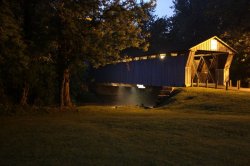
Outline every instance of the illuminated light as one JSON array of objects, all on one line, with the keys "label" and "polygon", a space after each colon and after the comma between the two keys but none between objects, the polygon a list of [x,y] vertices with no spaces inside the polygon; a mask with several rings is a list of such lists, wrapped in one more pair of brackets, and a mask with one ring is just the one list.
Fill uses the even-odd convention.
[{"label": "illuminated light", "polygon": [[135,57],[134,60],[137,61],[139,60],[139,57]]},{"label": "illuminated light", "polygon": [[92,21],[92,18],[88,17],[86,17],[85,20],[88,21]]},{"label": "illuminated light", "polygon": [[167,54],[160,54],[160,59],[165,59],[166,55]]},{"label": "illuminated light", "polygon": [[116,83],[111,83],[111,86],[117,87],[119,85]]},{"label": "illuminated light", "polygon": [[131,84],[117,83],[103,83],[103,85],[107,86],[120,87],[133,87],[135,86]]},{"label": "illuminated light", "polygon": [[217,40],[213,39],[211,41],[211,50],[217,50],[218,48],[218,44]]},{"label": "illuminated light", "polygon": [[145,57],[142,57],[139,59],[143,60],[147,60],[148,59],[147,56],[143,56]]},{"label": "illuminated light", "polygon": [[179,54],[177,53],[171,53],[171,56],[177,56]]},{"label": "illuminated light", "polygon": [[158,56],[155,55],[152,55],[148,58],[153,59],[154,59]]},{"label": "illuminated light", "polygon": [[145,89],[147,87],[143,86],[145,85],[137,84],[137,88],[141,89]]},{"label": "illuminated light", "polygon": [[132,61],[132,58],[128,58],[127,61],[128,62]]}]

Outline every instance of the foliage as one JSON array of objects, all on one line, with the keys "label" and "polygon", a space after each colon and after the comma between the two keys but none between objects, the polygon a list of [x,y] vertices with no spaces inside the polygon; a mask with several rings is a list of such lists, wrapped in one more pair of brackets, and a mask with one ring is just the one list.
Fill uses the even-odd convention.
[{"label": "foliage", "polygon": [[[0,66],[1,64],[0,75],[1,93],[4,93],[17,103],[21,101],[32,103],[48,104],[59,100],[59,91],[67,91],[68,99],[70,95],[69,86],[70,75],[72,72],[74,81],[84,81],[78,79],[79,73],[86,69],[81,67],[87,64],[87,66],[92,65],[96,67],[119,58],[121,51],[129,47],[139,47],[147,50],[148,45],[145,39],[148,35],[143,29],[143,25],[149,20],[148,14],[152,9],[154,5],[154,0],[148,2],[132,0],[121,1],[117,0],[101,1],[103,0],[75,0],[71,1],[65,0],[46,0],[42,1],[36,0],[13,0],[9,1],[3,0],[0,4],[1,11],[0,16],[1,25],[0,30],[1,35],[0,40]],[[76,95],[78,85],[74,83],[73,94]]]},{"label": "foliage", "polygon": [[218,25],[220,30],[219,36],[230,44],[234,48],[239,52],[235,58],[233,69],[233,79],[239,79],[243,80],[250,77],[250,24],[249,20],[250,14],[249,10],[250,6],[250,2],[247,0],[243,0],[235,1],[231,0],[223,1],[217,0],[212,2],[210,8],[209,17],[216,18],[220,21]]},{"label": "foliage", "polygon": [[166,18],[157,18],[155,21],[150,24],[150,36],[149,41],[150,45],[149,50],[153,52],[162,52],[167,51],[167,47],[170,45],[170,41],[169,43],[171,37],[170,34],[171,28],[171,24],[170,19]]},{"label": "foliage", "polygon": [[1,65],[0,72],[0,81],[2,90],[5,95],[11,94],[11,100],[16,102],[20,99],[21,89],[22,88],[25,80],[24,78],[24,74],[28,67],[29,62],[29,58],[25,52],[26,46],[25,42],[24,42],[22,34],[21,19],[14,11],[19,11],[20,9],[18,5],[12,1],[4,0],[0,2],[0,23],[1,21],[0,28],[0,67]]},{"label": "foliage", "polygon": [[[56,75],[53,68],[48,62],[49,57],[46,54],[46,39],[45,41],[46,28],[43,27],[43,23],[46,15],[44,2],[24,0],[20,1],[10,0],[12,1],[1,1],[1,9],[0,18],[1,22],[0,55],[0,64],[1,66],[0,71],[1,93],[1,97],[5,96],[6,101],[10,102],[19,103],[22,97],[23,90],[27,87],[27,94],[28,98],[24,101],[25,103],[36,104],[39,99],[44,104],[50,104],[54,102],[55,94],[51,94],[56,91],[55,84]],[[4,99],[0,101],[4,103]]]},{"label": "foliage", "polygon": [[132,47],[146,48],[147,44],[145,39],[146,35],[140,26],[148,19],[145,11],[151,8],[152,1],[148,3],[141,2],[139,5],[136,1],[66,1],[62,0],[60,1],[51,1],[50,6],[51,13],[49,21],[48,29],[50,37],[49,41],[51,50],[52,59],[58,68],[59,73],[62,77],[61,92],[61,106],[66,106],[71,105],[71,101],[69,91],[69,74],[73,71],[71,71],[75,64],[80,62],[85,63],[87,62],[95,66],[101,65],[119,58],[121,51],[127,48]]},{"label": "foliage", "polygon": [[68,67],[76,61],[89,62],[95,66],[98,66],[119,58],[121,51],[129,47],[140,47],[144,48],[146,44],[145,37],[149,34],[145,34],[141,29],[142,22],[148,19],[145,10],[150,10],[150,3],[145,3],[139,4],[134,1],[94,1],[52,1],[52,14],[51,23],[49,27],[50,35],[53,36],[51,42],[51,48],[54,50],[53,55],[61,57],[59,59],[64,66]]}]

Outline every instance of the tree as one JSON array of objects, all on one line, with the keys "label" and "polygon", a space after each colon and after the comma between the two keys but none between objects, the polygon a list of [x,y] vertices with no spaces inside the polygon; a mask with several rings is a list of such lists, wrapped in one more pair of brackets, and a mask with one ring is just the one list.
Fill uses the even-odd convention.
[{"label": "tree", "polygon": [[234,48],[238,51],[238,53],[233,63],[232,70],[232,78],[236,80],[236,79],[240,79],[244,81],[243,82],[250,78],[250,24],[249,20],[250,14],[249,10],[250,8],[250,2],[247,0],[243,0],[235,1],[231,0],[225,1],[216,0],[210,8],[209,17],[219,18],[220,22],[219,22],[218,26],[220,30],[220,37],[226,41]]},{"label": "tree", "polygon": [[21,19],[18,15],[20,11],[20,4],[16,1],[10,1],[2,0],[0,3],[0,23],[1,21],[0,30],[0,67],[1,65],[0,72],[0,81],[3,87],[5,94],[12,98],[12,100],[16,102],[20,100],[20,97],[22,93],[22,89],[25,83],[23,76],[28,67],[29,58],[25,52],[26,46],[25,42],[23,40],[22,32]]},{"label": "tree", "polygon": [[[0,66],[1,64],[0,72],[1,98],[5,98],[9,97],[9,100],[22,105],[28,104],[28,102],[37,103],[37,100],[43,100],[43,103],[52,103],[54,94],[56,91],[56,76],[53,64],[50,58],[48,46],[48,30],[46,26],[49,18],[48,15],[49,1],[29,0],[16,0],[6,1],[4,0],[0,2],[1,13],[0,11],[0,23],[1,21],[0,30]],[[43,90],[47,88],[47,91]]]},{"label": "tree", "polygon": [[74,0],[70,1],[64,0],[50,0],[50,22],[48,26],[49,36],[51,36],[50,41],[50,45],[52,58],[56,65],[61,78],[60,103],[61,107],[68,106],[72,106],[70,95],[70,75],[72,67],[77,62],[89,63],[96,66],[118,59],[122,50],[129,47],[143,47],[148,46],[145,39],[146,35],[141,29],[142,22],[148,19],[145,11],[153,6],[154,2],[153,0],[149,2],[145,3],[142,0],[140,4],[135,0],[123,0],[125,1],[115,0],[104,1],[98,0]]},{"label": "tree", "polygon": [[[154,5],[155,0],[146,3],[142,0],[139,4],[136,0],[110,0],[106,1],[98,0],[46,0],[42,1],[36,0],[13,0],[9,1],[3,0],[0,4],[1,11],[0,16],[1,25],[0,26],[0,63],[1,67],[0,72],[0,79],[1,91],[10,96],[14,96],[15,101],[21,100],[22,105],[26,104],[29,99],[34,101],[42,96],[45,98],[44,88],[53,88],[57,83],[51,80],[59,78],[61,86],[60,91],[60,96],[61,106],[71,106],[70,89],[70,73],[79,66],[80,63],[87,65],[99,66],[108,62],[118,59],[122,50],[129,47],[134,47],[147,48],[146,38],[148,35],[146,31],[143,31],[143,26],[149,18],[148,13]],[[51,90],[55,92],[58,90]]]},{"label": "tree", "polygon": [[199,0],[175,0],[174,3],[174,10],[175,14],[174,15],[171,19],[172,23],[172,36],[175,36],[173,42],[182,46],[180,47],[186,47],[188,42],[189,45],[195,44],[200,41],[215,35],[219,35],[221,33],[220,30],[219,25],[220,21],[218,17],[210,17],[209,13],[211,12],[210,8],[214,6],[214,5],[213,1],[205,0],[201,1]]},{"label": "tree", "polygon": [[169,42],[171,37],[170,34],[171,30],[171,24],[170,19],[166,18],[158,18],[153,22],[150,25],[150,37],[149,41],[150,45],[149,50],[153,52],[166,51],[168,51],[166,50],[171,48],[167,48],[171,43]]}]

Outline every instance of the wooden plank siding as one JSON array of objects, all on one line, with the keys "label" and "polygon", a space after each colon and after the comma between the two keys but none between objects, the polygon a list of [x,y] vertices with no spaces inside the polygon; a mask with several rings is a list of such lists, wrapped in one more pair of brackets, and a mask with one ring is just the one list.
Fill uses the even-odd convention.
[{"label": "wooden plank siding", "polygon": [[[190,59],[193,59],[195,55],[196,56],[204,56],[206,53],[206,56],[210,54],[212,56],[214,55],[212,54],[217,54],[216,57],[216,66],[215,77],[215,81],[218,81],[219,85],[226,85],[226,82],[229,81],[229,70],[234,56],[236,52],[236,50],[235,50],[223,41],[216,36],[206,40],[201,43],[190,48]],[[188,67],[192,64],[192,60],[190,61],[188,61],[187,66]],[[196,77],[192,76],[191,77],[193,78],[190,79],[194,79]],[[186,77],[190,77],[189,75],[186,75]],[[189,85],[189,82],[187,82],[185,83]]]},{"label": "wooden plank siding", "polygon": [[191,86],[192,81],[203,81],[200,83],[207,83],[205,82],[214,83],[219,82],[220,85],[225,85],[228,80],[229,82],[229,71],[233,58],[236,53],[236,51],[220,39],[218,37],[214,36],[186,50],[185,54],[178,52],[172,54],[178,56],[169,56],[173,53],[168,53],[164,60],[159,58],[161,54],[148,56],[137,57],[123,60],[115,64],[109,64],[105,66],[98,69],[94,70],[93,74],[94,78],[97,83],[108,83],[133,84],[142,84],[148,86]]},{"label": "wooden plank siding", "polygon": [[[213,37],[196,45],[190,48],[189,50],[192,51],[204,50],[205,51],[213,51],[226,52],[230,54],[236,53],[236,50],[235,50],[216,36]],[[212,41],[216,41],[216,47],[213,47],[212,43],[214,42]]]},{"label": "wooden plank siding", "polygon": [[94,71],[94,77],[96,82],[101,83],[113,83],[136,84],[142,84],[148,86],[185,86],[185,68],[188,56],[186,54],[181,56],[174,56],[176,57],[169,56],[162,60],[158,58],[154,59],[135,61],[107,65],[101,68]]}]

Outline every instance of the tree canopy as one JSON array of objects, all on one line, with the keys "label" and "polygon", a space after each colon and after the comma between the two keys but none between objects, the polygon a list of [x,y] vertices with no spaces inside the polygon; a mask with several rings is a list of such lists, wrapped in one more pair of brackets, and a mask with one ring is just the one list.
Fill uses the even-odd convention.
[{"label": "tree canopy", "polygon": [[[154,7],[155,1],[151,0],[146,2],[133,0],[110,0],[106,1],[100,0],[52,0],[38,1],[26,0],[18,1],[16,0],[6,1],[1,1],[1,13],[0,18],[2,23],[1,28],[1,63],[7,62],[1,72],[1,83],[5,85],[4,77],[8,75],[12,79],[17,78],[15,82],[20,83],[19,91],[24,91],[19,93],[17,99],[22,97],[23,103],[27,103],[27,98],[30,88],[39,89],[34,83],[41,82],[42,79],[51,80],[45,76],[51,76],[58,80],[57,86],[60,85],[60,89],[54,91],[60,91],[60,100],[61,106],[71,106],[70,89],[70,74],[74,68],[79,64],[88,64],[96,67],[119,58],[121,51],[127,48],[132,47],[147,49],[148,45],[146,38],[149,34],[143,30],[144,24],[149,20],[149,16]],[[9,67],[10,63],[14,66],[13,69],[17,67],[23,81],[21,83],[16,73],[11,71]],[[43,71],[39,76],[34,71]],[[32,96],[37,96],[37,93],[31,92]],[[10,71],[11,77],[5,69]],[[48,71],[53,68],[54,72]],[[12,57],[14,60],[7,59]]]}]

